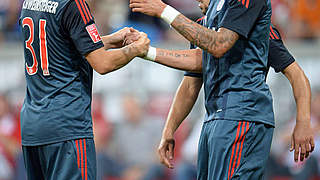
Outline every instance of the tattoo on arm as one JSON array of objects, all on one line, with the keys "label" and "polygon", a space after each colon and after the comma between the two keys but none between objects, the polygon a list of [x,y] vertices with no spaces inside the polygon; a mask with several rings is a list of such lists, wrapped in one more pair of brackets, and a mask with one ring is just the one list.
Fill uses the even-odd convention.
[{"label": "tattoo on arm", "polygon": [[184,58],[191,57],[189,56],[191,55],[177,52],[170,52],[170,51],[168,52],[160,51],[158,55],[158,56],[167,57],[165,56],[170,57],[180,58]]},{"label": "tattoo on arm", "polygon": [[192,43],[205,50],[213,54],[213,55],[217,54],[221,55],[228,51],[235,43],[238,40],[239,36],[238,34],[232,31],[225,28],[220,28],[218,32],[211,30],[192,21],[187,18],[181,14],[173,21],[172,26],[181,34]]}]

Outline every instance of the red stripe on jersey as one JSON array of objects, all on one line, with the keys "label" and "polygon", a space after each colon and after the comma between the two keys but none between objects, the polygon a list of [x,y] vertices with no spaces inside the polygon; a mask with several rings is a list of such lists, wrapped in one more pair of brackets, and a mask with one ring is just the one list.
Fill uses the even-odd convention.
[{"label": "red stripe on jersey", "polygon": [[76,3],[79,11],[83,20],[86,25],[87,23],[87,21],[85,17],[82,9],[80,5],[79,0],[75,0]]},{"label": "red stripe on jersey", "polygon": [[275,38],[275,39],[279,39],[279,38],[275,32],[274,31],[272,27],[270,25],[270,29]]},{"label": "red stripe on jersey", "polygon": [[201,20],[205,19],[206,16],[204,16],[196,20],[196,22],[200,22]]},{"label": "red stripe on jersey", "polygon": [[270,39],[275,39],[271,32],[270,31],[269,36],[272,38]]},{"label": "red stripe on jersey", "polygon": [[79,2],[85,15],[87,22],[91,21],[90,20],[88,14],[85,9],[85,7],[84,0],[79,0]]},{"label": "red stripe on jersey", "polygon": [[86,10],[86,3],[85,5],[84,0],[81,0],[79,1],[85,15],[88,22],[90,21],[89,16]]},{"label": "red stripe on jersey", "polygon": [[229,175],[231,175],[231,170],[232,162],[234,161],[232,161],[234,153],[235,147],[235,145],[238,139],[241,125],[242,122],[239,122],[237,129],[237,133],[235,134],[237,134],[234,142],[232,147],[232,151],[229,164],[228,176],[228,180],[231,178],[229,177],[233,177]]},{"label": "red stripe on jersey", "polygon": [[245,5],[245,0],[242,0],[242,4]]},{"label": "red stripe on jersey", "polygon": [[85,8],[85,9],[89,16],[89,21],[93,19],[90,12],[87,4],[86,4],[85,0],[83,0],[83,1]]}]

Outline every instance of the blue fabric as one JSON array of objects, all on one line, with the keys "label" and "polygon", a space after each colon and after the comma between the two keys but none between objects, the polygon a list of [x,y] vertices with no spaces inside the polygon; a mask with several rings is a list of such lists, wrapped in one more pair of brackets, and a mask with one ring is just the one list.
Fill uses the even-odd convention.
[{"label": "blue fabric", "polygon": [[[240,37],[233,47],[222,57],[219,59],[204,51],[203,56],[203,76],[205,96],[206,117],[204,121],[219,120],[247,120],[269,124],[274,126],[274,116],[272,106],[272,97],[265,79],[268,70],[267,65],[268,58],[270,23],[271,23],[271,5],[270,1],[260,0],[254,1],[250,1],[248,9],[241,4],[242,1],[232,0],[223,0],[219,1],[210,1],[207,16],[207,22],[205,26],[210,29],[217,30],[221,27],[229,28],[239,33]],[[252,24],[250,18],[255,19]],[[242,23],[247,26],[238,25]],[[234,18],[234,22],[229,20]]]},{"label": "blue fabric", "polygon": [[258,180],[263,179],[265,166],[269,155],[274,128],[270,125],[257,122],[247,121],[218,120],[220,121],[206,121],[203,125],[199,142],[197,180],[215,180],[219,179],[228,180]]},{"label": "blue fabric", "polygon": [[[57,0],[58,6],[55,14],[44,12],[31,10],[24,8],[21,13],[20,24],[24,18],[32,18],[34,25],[34,39],[32,44],[38,64],[37,73],[30,75],[25,71],[27,85],[26,96],[21,112],[21,120],[22,144],[28,146],[35,146],[53,143],[80,138],[93,138],[92,128],[91,107],[92,82],[93,70],[83,55],[102,47],[104,46],[101,41],[94,43],[86,28],[94,23],[93,19],[85,23],[77,6],[75,1],[65,0]],[[45,29],[46,35],[46,44],[48,59],[48,66],[50,75],[43,75],[40,50],[39,25],[40,20],[46,21],[46,25]],[[31,51],[27,48],[24,42],[25,50],[25,63],[31,66],[34,62]],[[30,38],[30,28],[25,25],[22,29],[23,42]],[[38,2],[36,1],[24,1],[27,2]]]},{"label": "blue fabric", "polygon": [[40,179],[53,180],[74,180],[85,179],[86,176],[88,180],[92,180],[96,179],[96,160],[94,140],[92,139],[81,139],[77,140],[73,140],[56,143],[48,145],[38,146],[23,146],[23,152],[25,165],[27,173],[28,180],[36,180]]}]

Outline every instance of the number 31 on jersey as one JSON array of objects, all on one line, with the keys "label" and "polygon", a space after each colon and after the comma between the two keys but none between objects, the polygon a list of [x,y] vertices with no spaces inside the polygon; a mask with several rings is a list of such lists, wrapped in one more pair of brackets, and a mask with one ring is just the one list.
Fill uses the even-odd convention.
[{"label": "number 31 on jersey", "polygon": [[29,38],[25,41],[26,45],[26,50],[27,48],[30,52],[32,56],[33,60],[33,63],[30,67],[26,62],[26,68],[27,72],[29,75],[33,75],[37,73],[38,69],[38,62],[36,57],[36,53],[34,49],[34,46],[41,46],[39,47],[40,51],[41,67],[44,77],[50,75],[48,67],[49,67],[47,50],[47,46],[46,31],[45,32],[46,26],[46,20],[44,19],[40,19],[39,24],[39,43],[37,44],[33,44],[34,40],[35,33],[34,28],[34,23],[32,18],[28,17],[27,17],[22,20],[22,23],[23,29],[26,25],[28,28],[30,33]]}]

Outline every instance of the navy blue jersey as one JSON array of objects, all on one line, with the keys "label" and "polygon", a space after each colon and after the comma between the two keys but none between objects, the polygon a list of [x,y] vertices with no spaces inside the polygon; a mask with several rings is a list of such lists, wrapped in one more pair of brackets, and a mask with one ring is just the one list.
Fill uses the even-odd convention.
[{"label": "navy blue jersey", "polygon": [[[295,59],[284,45],[280,34],[278,30],[272,25],[270,27],[270,31],[269,36],[270,34],[269,40],[270,40],[269,44],[268,65],[268,70],[271,66],[275,71],[277,73],[282,72],[286,68],[294,62],[295,62]],[[185,72],[184,76],[188,76],[202,78],[202,73],[186,72]],[[194,44],[190,43],[190,49],[194,49],[197,48]],[[198,23],[202,25],[204,21],[202,20],[198,22]]]},{"label": "navy blue jersey", "polygon": [[33,146],[54,143],[74,139],[93,137],[92,129],[91,106],[92,82],[93,70],[87,61],[83,56],[95,50],[104,46],[94,23],[94,20],[84,0],[24,0],[20,20],[20,24],[22,28],[22,35],[24,43],[26,87],[26,95],[21,114],[22,144],[26,146]]},{"label": "navy blue jersey", "polygon": [[277,72],[277,73],[282,71],[295,61],[294,57],[291,54],[284,45],[280,34],[278,30],[273,26],[270,26],[270,38],[269,36],[270,42],[269,47],[268,64],[268,68],[270,67],[274,68],[275,72]]},{"label": "navy blue jersey", "polygon": [[269,44],[269,36],[271,20],[271,5],[270,0],[228,0],[214,1],[210,2],[207,14],[207,20],[206,27],[217,31],[219,28],[223,27],[238,33],[239,38],[235,44],[224,56],[219,59],[204,51],[203,56],[203,76],[205,96],[206,117],[206,121],[223,119],[228,120],[240,120],[260,122],[274,126],[274,117],[272,103],[272,97],[268,86],[265,81],[268,68],[267,68]]}]

